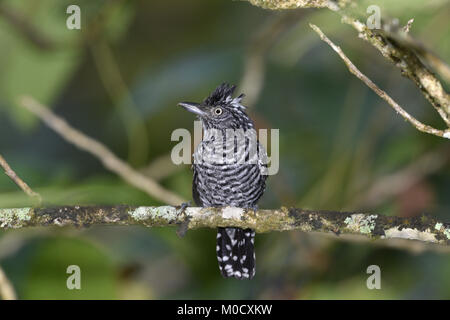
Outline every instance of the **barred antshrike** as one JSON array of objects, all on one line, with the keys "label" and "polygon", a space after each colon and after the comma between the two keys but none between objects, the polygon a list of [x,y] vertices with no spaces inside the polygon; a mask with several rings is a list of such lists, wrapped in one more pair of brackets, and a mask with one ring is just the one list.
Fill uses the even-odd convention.
[{"label": "barred antshrike", "polygon": [[[203,207],[218,207],[227,206],[257,209],[257,203],[265,189],[265,181],[267,177],[267,154],[256,138],[252,139],[252,135],[245,135],[249,132],[255,132],[253,122],[245,112],[245,108],[241,103],[243,94],[235,98],[231,97],[236,87],[225,83],[216,88],[214,92],[201,103],[182,102],[178,104],[198,116],[203,126],[203,139],[194,153],[193,176],[193,198],[197,205]],[[255,275],[254,230],[229,227],[223,228],[219,226],[217,236],[217,257],[220,271],[225,278],[232,277],[239,279],[250,279]],[[237,131],[244,132],[245,139],[234,139],[238,136]],[[230,161],[229,154],[234,156]],[[221,160],[227,157],[226,161]]]}]

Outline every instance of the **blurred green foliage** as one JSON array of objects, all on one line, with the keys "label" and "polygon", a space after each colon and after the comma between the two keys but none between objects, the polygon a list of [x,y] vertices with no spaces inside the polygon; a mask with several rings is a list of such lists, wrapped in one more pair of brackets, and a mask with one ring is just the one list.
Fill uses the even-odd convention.
[{"label": "blurred green foliage", "polygon": [[[104,169],[98,160],[68,144],[32,116],[16,106],[19,95],[29,94],[50,107],[75,127],[106,144],[120,157],[128,160],[137,168],[143,168],[171,150],[170,133],[177,128],[193,129],[193,118],[177,108],[176,103],[183,100],[201,100],[222,81],[239,84],[243,76],[246,59],[259,32],[290,13],[266,11],[242,2],[225,0],[215,1],[87,1],[46,0],[24,1],[4,0],[0,5],[21,17],[21,23],[13,22],[0,10],[0,152],[21,177],[42,195],[46,205],[105,204],[153,205],[160,204]],[[450,298],[450,255],[442,253],[391,248],[371,243],[346,242],[326,237],[290,232],[257,235],[257,277],[249,283],[222,279],[216,266],[214,229],[193,231],[180,240],[173,229],[148,229],[133,227],[93,227],[88,229],[39,229],[0,231],[0,263],[22,299],[81,299],[230,298],[343,299]],[[447,161],[436,170],[422,175],[414,184],[400,187],[373,204],[354,202],[385,176],[399,171],[431,152],[440,158],[448,154],[448,142],[416,131],[347,71],[342,62],[308,27],[308,22],[314,22],[349,55],[356,65],[419,119],[438,127],[443,125],[418,90],[349,27],[340,23],[338,15],[322,10],[308,10],[280,34],[264,55],[264,84],[250,112],[259,128],[280,128],[280,173],[269,178],[267,191],[259,207],[297,206],[316,209],[361,210],[403,216],[429,213],[450,221],[450,169]],[[450,61],[450,7],[447,1],[386,1],[367,1],[380,4],[384,16],[398,18],[401,26],[414,16],[411,32],[446,61]],[[0,207],[23,207],[32,203],[6,176],[0,174]],[[186,198],[190,198],[192,176],[188,165],[161,179],[163,185]],[[78,4],[82,11],[82,30],[68,30],[65,23],[68,4]],[[82,274],[82,290],[66,289],[66,267],[73,264],[80,265]],[[366,289],[367,267],[373,264],[380,265],[382,274],[382,290]],[[43,38],[48,47],[37,45],[34,37]],[[24,23],[32,29],[32,35],[24,31]]]}]

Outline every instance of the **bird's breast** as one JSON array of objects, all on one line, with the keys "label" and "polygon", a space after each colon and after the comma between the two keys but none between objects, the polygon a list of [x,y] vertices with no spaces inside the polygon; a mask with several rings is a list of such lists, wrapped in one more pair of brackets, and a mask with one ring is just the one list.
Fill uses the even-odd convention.
[{"label": "bird's breast", "polygon": [[[194,191],[200,199],[203,206],[222,206],[226,205],[244,207],[253,207],[261,196],[265,188],[265,177],[261,172],[259,164],[248,161],[236,161],[246,156],[249,161],[249,156],[244,153],[239,155],[234,158],[230,155],[232,148],[222,148],[219,153],[217,152],[218,144],[202,142],[198,147],[194,155],[194,163],[193,167],[194,173]],[[228,159],[220,159],[228,155]]]}]

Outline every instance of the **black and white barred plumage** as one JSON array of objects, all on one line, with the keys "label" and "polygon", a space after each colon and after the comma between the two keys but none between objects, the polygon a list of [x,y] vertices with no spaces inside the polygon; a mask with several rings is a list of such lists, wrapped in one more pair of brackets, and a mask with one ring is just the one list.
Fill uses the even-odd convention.
[{"label": "black and white barred plumage", "polygon": [[[245,112],[245,107],[241,104],[242,94],[235,98],[231,97],[236,87],[226,84],[222,84],[208,97],[201,103],[180,103],[179,105],[198,115],[203,124],[204,130],[203,139],[194,153],[193,176],[193,198],[197,205],[204,207],[218,207],[227,206],[256,209],[257,203],[265,189],[267,155],[264,149],[257,141],[253,123]],[[250,279],[255,275],[254,231],[250,229],[243,229],[231,228],[218,228],[216,249],[219,268],[223,277],[234,277],[240,279]]]}]

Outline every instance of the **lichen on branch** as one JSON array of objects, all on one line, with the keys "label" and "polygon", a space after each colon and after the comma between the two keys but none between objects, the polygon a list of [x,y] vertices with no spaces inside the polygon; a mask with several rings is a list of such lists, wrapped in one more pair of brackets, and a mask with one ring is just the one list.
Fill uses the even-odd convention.
[{"label": "lichen on branch", "polygon": [[151,206],[147,207],[123,206],[63,206],[65,207],[0,209],[0,229],[55,226],[61,227],[65,226],[86,227],[96,225],[140,225],[148,227],[161,227],[186,225],[186,229],[229,227],[251,228],[260,233],[295,230],[340,235],[358,235],[368,239],[400,239],[417,240],[427,243],[450,245],[450,223],[445,223],[433,217],[425,215],[411,218],[392,217],[376,214],[311,210],[284,207],[274,210],[255,210],[231,207],[211,208],[188,207],[184,209],[172,206]]},{"label": "lichen on branch", "polygon": [[320,8],[327,7],[331,4],[329,0],[248,0],[251,4],[267,9],[286,9],[307,8]]}]

